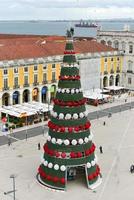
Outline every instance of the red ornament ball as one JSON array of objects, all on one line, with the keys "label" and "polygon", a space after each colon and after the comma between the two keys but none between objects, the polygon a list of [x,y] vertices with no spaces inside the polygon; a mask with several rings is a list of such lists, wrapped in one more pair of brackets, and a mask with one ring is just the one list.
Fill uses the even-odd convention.
[{"label": "red ornament ball", "polygon": [[66,153],[64,152],[62,152],[61,155],[62,158],[65,158],[66,157]]},{"label": "red ornament ball", "polygon": [[65,178],[61,178],[60,181],[62,184],[65,184]]}]

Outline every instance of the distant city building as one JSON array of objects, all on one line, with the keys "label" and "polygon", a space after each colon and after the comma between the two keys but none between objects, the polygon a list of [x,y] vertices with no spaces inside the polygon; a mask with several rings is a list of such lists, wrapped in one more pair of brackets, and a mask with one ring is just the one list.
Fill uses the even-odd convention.
[{"label": "distant city building", "polygon": [[122,81],[121,85],[129,89],[134,89],[134,31],[130,31],[129,28],[129,26],[125,25],[124,30],[120,31],[106,31],[98,30],[97,35],[97,41],[103,44],[110,46],[119,50],[121,50],[124,55],[123,62],[122,77]]},{"label": "distant city building", "polygon": [[[55,94],[61,66],[63,57],[63,53],[65,46],[65,37],[59,36],[37,36],[15,35],[0,35],[0,105],[6,105],[21,104],[25,102],[37,101],[45,103],[49,101],[54,98]],[[92,39],[87,39],[77,38],[74,44],[76,54],[79,61],[80,67],[80,71],[82,86],[84,90],[94,89],[95,88],[101,88],[105,86],[114,85],[120,85],[121,80],[122,64],[122,56],[120,52],[112,48],[102,44],[98,43]]]}]

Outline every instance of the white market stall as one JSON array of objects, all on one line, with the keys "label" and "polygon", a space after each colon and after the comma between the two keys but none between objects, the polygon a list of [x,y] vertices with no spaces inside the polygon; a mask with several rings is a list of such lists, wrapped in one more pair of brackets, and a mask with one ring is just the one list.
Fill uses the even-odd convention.
[{"label": "white market stall", "polygon": [[[3,123],[5,124],[9,127],[15,128],[20,127],[27,125],[32,125],[30,124],[38,123],[44,121],[48,119],[48,114],[52,109],[52,105],[45,104],[36,102],[32,102],[28,103],[18,104],[10,106],[6,106],[0,107],[1,117],[1,119],[5,118],[7,120]],[[1,121],[3,122],[3,120]]]}]

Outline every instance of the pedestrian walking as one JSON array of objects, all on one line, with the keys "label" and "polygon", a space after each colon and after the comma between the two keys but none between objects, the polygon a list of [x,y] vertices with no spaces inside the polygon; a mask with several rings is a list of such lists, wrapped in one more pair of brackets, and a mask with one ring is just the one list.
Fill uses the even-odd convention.
[{"label": "pedestrian walking", "polygon": [[105,120],[103,123],[104,127],[106,124]]},{"label": "pedestrian walking", "polygon": [[40,150],[41,146],[39,142],[38,145],[38,150]]},{"label": "pedestrian walking", "polygon": [[134,173],[134,167],[133,163],[130,167],[130,172],[133,173]]},{"label": "pedestrian walking", "polygon": [[11,140],[12,139],[8,138],[8,146],[12,145],[11,144]]},{"label": "pedestrian walking", "polygon": [[101,145],[99,148],[101,154],[103,154],[103,150]]}]

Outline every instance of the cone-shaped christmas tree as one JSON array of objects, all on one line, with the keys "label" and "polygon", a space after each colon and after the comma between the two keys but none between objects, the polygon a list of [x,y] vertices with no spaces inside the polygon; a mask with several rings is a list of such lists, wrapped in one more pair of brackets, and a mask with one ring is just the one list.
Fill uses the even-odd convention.
[{"label": "cone-shaped christmas tree", "polygon": [[83,98],[83,94],[81,88],[78,64],[77,64],[74,50],[72,37],[73,29],[70,29],[70,31],[67,31],[67,40],[64,54],[63,63],[59,79],[58,88],[54,102],[54,106],[50,116],[50,120],[48,124],[49,129],[47,141],[44,145],[44,153],[42,163],[39,168],[37,177],[40,183],[46,186],[57,189],[62,190],[66,189],[67,180],[71,177],[73,178],[77,172],[77,168],[80,166],[83,167],[87,183],[88,188],[95,189],[101,182],[100,171],[95,154],[95,146],[92,140],[93,135],[90,130],[91,125],[87,117],[87,113],[85,108],[85,104],[86,100]]}]

